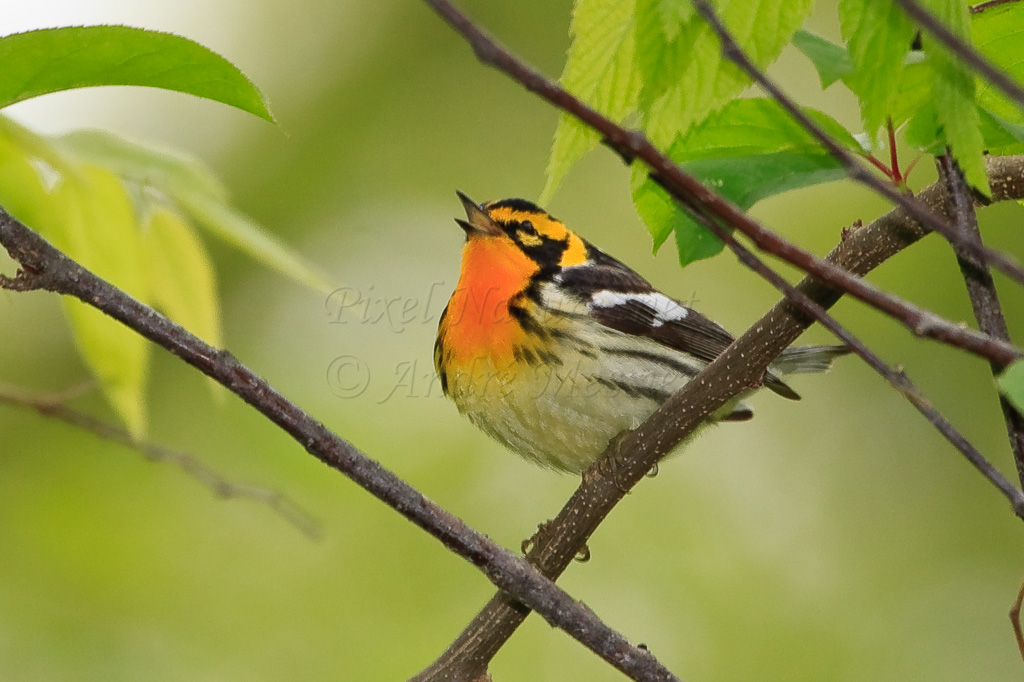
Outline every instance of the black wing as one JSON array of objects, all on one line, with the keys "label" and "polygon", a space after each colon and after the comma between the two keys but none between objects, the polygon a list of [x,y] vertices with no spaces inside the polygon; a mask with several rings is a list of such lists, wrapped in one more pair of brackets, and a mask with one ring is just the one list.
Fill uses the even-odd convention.
[{"label": "black wing", "polygon": [[[591,313],[601,324],[626,334],[647,337],[663,345],[692,356],[704,363],[710,363],[733,342],[734,337],[722,327],[688,306],[659,292],[646,280],[626,265],[588,244],[589,261],[588,266],[564,269],[560,274],[561,282],[566,289],[590,305]],[[799,399],[798,395],[775,375],[768,373],[764,384],[778,394],[791,399]]]}]

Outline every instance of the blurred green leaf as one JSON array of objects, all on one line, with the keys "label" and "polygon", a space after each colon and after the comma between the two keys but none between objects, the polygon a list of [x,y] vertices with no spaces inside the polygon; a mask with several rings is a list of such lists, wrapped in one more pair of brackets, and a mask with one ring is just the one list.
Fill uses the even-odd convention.
[{"label": "blurred green leaf", "polygon": [[326,276],[314,269],[298,254],[248,217],[228,204],[214,199],[205,194],[180,193],[172,195],[180,206],[212,234],[246,253],[258,261],[284,275],[321,292],[329,292],[334,288]]},{"label": "blurred green leaf", "polygon": [[151,186],[167,193],[205,194],[220,201],[229,201],[228,192],[214,173],[200,160],[177,151],[160,149],[136,143],[103,130],[88,129],[75,131],[51,138],[52,144],[62,152],[107,168],[126,178],[145,186]]},{"label": "blurred green leaf", "polygon": [[[634,29],[633,24],[634,0],[576,0],[570,31],[572,40],[561,82],[566,89],[611,119],[618,121],[633,111],[640,85],[634,65]],[[541,196],[542,203],[547,201],[570,168],[599,143],[599,134],[564,112],[559,117],[547,170],[547,181]]]},{"label": "blurred green leaf", "polygon": [[793,34],[793,44],[799,50],[811,61],[818,73],[822,89],[828,88],[831,84],[849,75],[854,69],[852,58],[846,49],[824,38],[801,28]]},{"label": "blurred green leaf", "polygon": [[49,194],[43,179],[31,161],[31,157],[9,139],[0,134],[0,205],[17,219],[30,226],[53,225],[52,210]]},{"label": "blurred green leaf", "polygon": [[[971,15],[971,35],[976,48],[990,61],[1001,68],[1018,81],[1024,83],[1024,3],[1006,3]],[[977,98],[979,105],[1000,119],[1011,124],[1024,124],[1024,112],[1018,104],[1008,98],[986,80],[982,79],[978,84]]]},{"label": "blurred green leaf", "polygon": [[215,347],[222,347],[219,306],[216,288],[214,269],[202,242],[192,227],[176,213],[164,207],[157,207],[149,212],[142,232],[142,245],[146,274],[154,305],[179,324]]},{"label": "blurred green leaf", "polygon": [[213,173],[199,160],[179,153],[153,149],[102,131],[91,130],[74,132],[55,139],[55,144],[65,152],[112,169],[124,177],[145,186],[154,187],[178,203],[205,228],[215,235],[273,269],[319,291],[329,291],[331,287],[326,278],[292,249],[279,241],[253,221],[230,205],[227,191]]},{"label": "blurred green leaf", "polygon": [[[846,175],[841,163],[829,154],[774,101],[767,99],[741,99],[733,102],[682,137],[672,147],[669,155],[685,169],[745,211],[761,199],[789,190],[841,179]],[[718,254],[723,244],[677,205],[663,189],[644,175],[634,174],[633,200],[652,236],[656,250],[674,231],[682,265]],[[809,115],[840,143],[857,151],[861,150],[852,135],[837,122],[821,112],[807,111]]]},{"label": "blurred green leaf", "polygon": [[[53,224],[39,226],[40,231],[73,259],[143,303],[150,299],[143,263],[140,236],[132,203],[120,181],[113,173],[95,166],[82,166],[75,174],[62,178],[51,192]],[[97,378],[107,399],[134,437],[143,437],[146,428],[144,393],[148,370],[151,344],[140,335],[90,306],[66,296],[63,305],[71,323],[76,346],[89,369]]]},{"label": "blurred green leaf", "polygon": [[839,0],[838,7],[841,32],[846,42],[854,69],[844,80],[858,97],[865,130],[873,139],[895,107],[906,56],[916,29],[900,7],[889,0]]},{"label": "blurred green leaf", "polygon": [[1018,360],[1007,368],[997,379],[998,388],[1016,408],[1019,411],[1024,415],[1024,360]]},{"label": "blurred green leaf", "polygon": [[188,39],[171,34],[123,26],[92,26],[42,29],[0,37],[0,108],[40,95],[76,88],[111,85],[149,86],[186,93],[230,105],[272,122],[273,118],[262,95],[253,83],[233,64],[207,48]]},{"label": "blurred green leaf", "polygon": [[[191,225],[175,212],[165,207],[154,207],[146,218],[142,234],[143,254],[154,306],[190,332],[217,348],[223,347],[220,309],[214,268],[202,241]],[[207,383],[216,398],[221,399],[227,395],[225,387],[208,377]]]}]

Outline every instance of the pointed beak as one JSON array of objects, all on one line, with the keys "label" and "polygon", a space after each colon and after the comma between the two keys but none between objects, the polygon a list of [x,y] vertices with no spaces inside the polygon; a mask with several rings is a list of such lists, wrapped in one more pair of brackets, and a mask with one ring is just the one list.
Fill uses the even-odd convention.
[{"label": "pointed beak", "polygon": [[466,212],[467,220],[456,219],[456,223],[460,225],[469,237],[475,235],[484,235],[495,236],[502,233],[501,229],[481,207],[460,191],[456,192]]}]

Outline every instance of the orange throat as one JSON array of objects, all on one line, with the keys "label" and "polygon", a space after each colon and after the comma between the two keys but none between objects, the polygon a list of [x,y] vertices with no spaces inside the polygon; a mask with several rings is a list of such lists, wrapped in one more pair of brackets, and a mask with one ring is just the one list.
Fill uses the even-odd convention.
[{"label": "orange throat", "polygon": [[457,364],[465,365],[487,357],[495,367],[512,361],[514,348],[524,340],[526,334],[509,309],[510,301],[525,290],[538,267],[536,263],[518,249],[507,237],[470,237],[464,246],[460,280],[451,298],[444,324],[445,344]]}]

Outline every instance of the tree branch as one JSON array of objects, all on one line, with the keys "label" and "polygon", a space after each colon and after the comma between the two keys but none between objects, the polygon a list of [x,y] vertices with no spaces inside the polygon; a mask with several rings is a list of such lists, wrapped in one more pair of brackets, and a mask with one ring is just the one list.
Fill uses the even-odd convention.
[{"label": "tree branch", "polygon": [[[970,253],[953,244],[959,267],[963,276],[976,321],[983,332],[994,338],[1009,342],[1010,335],[990,270]],[[982,239],[978,224],[971,193],[960,169],[948,152],[937,159],[940,178],[945,185],[947,198],[946,209],[965,239],[981,243]],[[1019,479],[1024,486],[1024,418],[1003,395],[998,397]],[[998,375],[1001,367],[990,363],[994,375]]]}]

